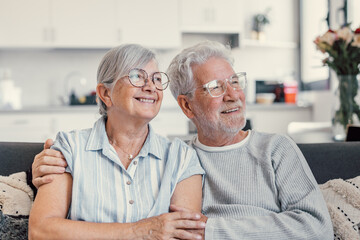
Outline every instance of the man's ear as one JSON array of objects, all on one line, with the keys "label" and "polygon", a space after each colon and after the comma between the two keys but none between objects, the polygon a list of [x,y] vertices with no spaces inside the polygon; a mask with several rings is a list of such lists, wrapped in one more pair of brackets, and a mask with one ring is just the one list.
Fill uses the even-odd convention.
[{"label": "man's ear", "polygon": [[194,118],[194,112],[193,114],[191,103],[189,101],[187,96],[185,95],[179,95],[177,98],[178,105],[179,105],[185,115],[190,119]]},{"label": "man's ear", "polygon": [[98,95],[100,99],[104,102],[107,107],[113,106],[112,105],[112,103],[110,95],[110,89],[106,87],[105,86],[104,84],[100,83],[99,83],[96,88],[97,95]]}]

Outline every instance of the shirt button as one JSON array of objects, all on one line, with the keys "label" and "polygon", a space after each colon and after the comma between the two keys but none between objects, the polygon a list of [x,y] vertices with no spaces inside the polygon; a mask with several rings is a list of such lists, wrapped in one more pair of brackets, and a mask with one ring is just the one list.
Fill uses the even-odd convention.
[{"label": "shirt button", "polygon": [[134,200],[129,200],[129,204],[133,204],[134,202]]},{"label": "shirt button", "polygon": [[131,183],[130,179],[129,181],[126,182],[127,185],[130,185]]},{"label": "shirt button", "polygon": [[137,161],[134,161],[133,164],[136,165],[137,165]]}]

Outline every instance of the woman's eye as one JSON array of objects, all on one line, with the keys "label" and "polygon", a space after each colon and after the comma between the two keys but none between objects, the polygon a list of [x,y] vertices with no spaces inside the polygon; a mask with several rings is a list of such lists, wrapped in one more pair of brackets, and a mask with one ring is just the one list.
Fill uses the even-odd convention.
[{"label": "woman's eye", "polygon": [[162,82],[162,78],[160,77],[154,77],[154,81]]}]

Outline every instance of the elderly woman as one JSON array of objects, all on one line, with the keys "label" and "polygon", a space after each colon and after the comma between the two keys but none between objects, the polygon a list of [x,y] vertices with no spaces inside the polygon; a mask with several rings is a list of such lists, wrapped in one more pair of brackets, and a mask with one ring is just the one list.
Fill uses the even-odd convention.
[{"label": "elderly woman", "polygon": [[204,172],[199,163],[196,153],[184,143],[177,139],[172,142],[154,133],[149,123],[158,113],[163,97],[163,91],[169,83],[166,73],[160,72],[153,52],[138,45],[130,44],[114,48],[106,54],[99,65],[97,77],[98,84],[96,91],[102,117],[94,124],[93,128],[59,133],[53,147],[64,155],[67,162],[66,173],[54,175],[51,182],[40,187],[30,215],[29,226],[29,239],[160,239],[199,239],[201,236],[191,232],[190,229],[206,227],[199,220],[199,214],[189,213],[168,213],[170,204],[174,204],[189,208],[199,212],[201,208],[201,176]]}]

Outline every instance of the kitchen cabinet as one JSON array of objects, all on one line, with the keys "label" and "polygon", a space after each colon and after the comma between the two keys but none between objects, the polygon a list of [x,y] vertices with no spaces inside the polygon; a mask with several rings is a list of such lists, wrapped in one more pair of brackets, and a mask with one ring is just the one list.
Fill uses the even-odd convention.
[{"label": "kitchen cabinet", "polygon": [[115,34],[114,17],[116,13],[114,9],[114,0],[78,0],[74,1],[68,0],[50,0],[51,20],[50,18],[51,32],[51,40],[53,45],[64,48],[69,47],[78,47],[82,48],[91,47],[112,47],[115,42]]},{"label": "kitchen cabinet", "polygon": [[192,33],[241,33],[243,23],[240,5],[241,1],[237,0],[199,0],[195,1],[191,0],[180,0],[180,11],[181,21],[180,23],[182,32]]},{"label": "kitchen cabinet", "polygon": [[251,120],[252,128],[258,131],[272,133],[287,134],[288,125],[292,122],[309,122],[313,121],[313,110],[312,106],[308,106],[300,107],[293,104],[275,103],[270,105],[254,104],[247,104],[246,117]]},{"label": "kitchen cabinet", "polygon": [[43,47],[50,43],[49,40],[51,28],[50,27],[50,9],[49,0],[38,0],[34,1],[26,0],[0,0],[0,47]]},{"label": "kitchen cabinet", "polygon": [[112,47],[115,42],[115,36],[113,22],[113,18],[116,14],[113,7],[115,0],[78,0],[76,1],[64,0],[0,0],[0,47],[33,47],[37,48],[56,47],[64,48],[71,47]]},{"label": "kitchen cabinet", "polygon": [[178,7],[177,0],[155,0],[151,1],[135,0],[130,1],[124,0],[117,0],[116,3],[117,12],[116,16],[117,30],[117,38],[119,43],[137,43],[150,48],[176,48],[181,46],[181,35],[179,29]]},{"label": "kitchen cabinet", "polygon": [[0,114],[0,141],[36,142],[43,142],[48,138],[54,139],[59,131],[70,131],[74,129],[78,129],[91,128],[96,120],[100,117],[95,106],[83,109],[80,107],[75,107],[73,108],[54,108],[47,110],[12,111],[2,112]]},{"label": "kitchen cabinet", "polygon": [[131,1],[121,0],[78,0],[74,1],[68,0],[0,0],[0,47],[69,48],[109,48],[124,43],[138,43],[147,47],[158,48],[171,48],[180,47],[181,39],[179,28],[178,5],[176,0],[161,0],[149,1],[135,0]]},{"label": "kitchen cabinet", "polygon": [[17,113],[12,114],[1,114],[0,121],[0,141],[8,141],[31,142],[42,142],[48,138],[53,136],[50,133],[51,125],[50,127],[51,122],[49,116],[43,113],[37,114]]},{"label": "kitchen cabinet", "polygon": [[[80,129],[91,128],[100,116],[97,106],[78,106],[68,107],[60,107],[38,108],[13,111],[0,111],[0,141],[36,142],[43,142],[48,138],[54,139],[59,131],[70,131],[74,129]],[[167,108],[161,109],[160,113],[150,122],[155,132],[163,136],[174,135],[185,135],[188,131],[188,121],[186,117],[179,108]]]}]

